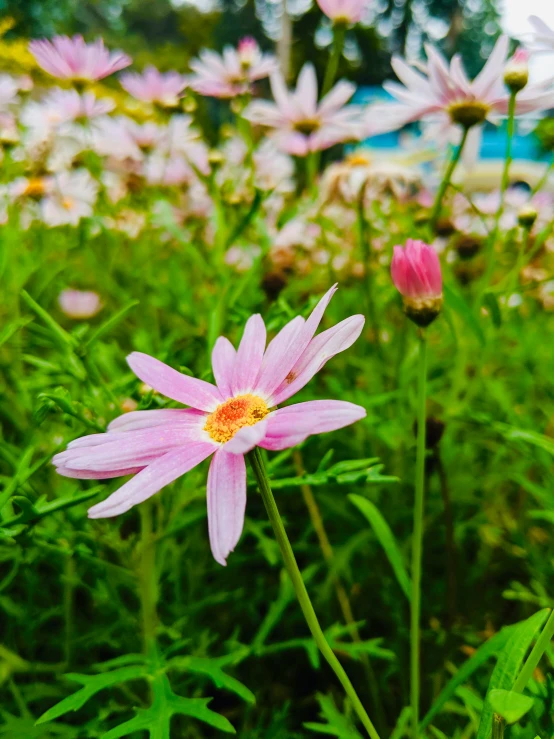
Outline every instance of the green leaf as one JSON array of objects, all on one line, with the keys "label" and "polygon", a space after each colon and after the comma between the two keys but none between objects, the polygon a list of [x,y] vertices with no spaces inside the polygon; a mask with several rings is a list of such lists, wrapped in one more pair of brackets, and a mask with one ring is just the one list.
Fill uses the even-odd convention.
[{"label": "green leaf", "polygon": [[533,706],[534,702],[533,698],[510,690],[494,689],[489,692],[488,700],[494,712],[504,718],[509,725],[518,722]]},{"label": "green leaf", "polygon": [[191,699],[178,696],[172,690],[167,676],[161,675],[156,678],[152,685],[153,695],[152,705],[147,709],[137,709],[137,715],[132,719],[112,729],[103,735],[103,739],[117,739],[139,731],[147,731],[151,739],[170,739],[171,718],[178,714],[197,719],[226,733],[236,733],[231,723],[224,717],[208,708],[208,704],[211,699]]},{"label": "green leaf", "polygon": [[549,614],[549,609],[543,609],[524,621],[519,623],[500,653],[490,681],[478,731],[477,739],[488,739],[492,730],[493,709],[489,699],[491,692],[496,689],[511,690],[520,670],[527,651],[544,624]]},{"label": "green leaf", "polygon": [[132,300],[116,313],[99,326],[84,343],[84,348],[88,350],[99,338],[113,329],[127,314],[130,311],[139,304],[140,300]]},{"label": "green leaf", "polygon": [[410,601],[411,582],[406,570],[401,553],[393,533],[382,515],[374,504],[366,498],[362,496],[354,494],[349,494],[348,498],[361,512],[367,519],[371,526],[389,561],[400,586],[408,601]]},{"label": "green leaf", "polygon": [[68,679],[84,686],[80,690],[64,699],[49,709],[36,721],[37,725],[53,720],[71,711],[75,711],[81,708],[90,698],[103,689],[132,680],[143,678],[148,674],[148,668],[142,664],[129,667],[125,667],[108,673],[93,676],[71,673],[64,676]]},{"label": "green leaf", "polygon": [[488,291],[484,294],[483,301],[484,306],[488,309],[492,319],[493,325],[497,328],[501,327],[502,322],[502,318],[499,305],[498,300],[496,296],[493,292]]},{"label": "green leaf", "polygon": [[47,311],[42,308],[25,290],[21,290],[21,296],[26,304],[41,318],[50,331],[54,339],[63,346],[68,347],[74,347],[75,343],[73,337],[62,328]]},{"label": "green leaf", "polygon": [[443,288],[446,305],[460,316],[475,335],[482,346],[486,344],[485,336],[478,320],[472,310],[463,297],[445,284]]},{"label": "green leaf", "polygon": [[248,688],[235,678],[226,674],[222,669],[222,665],[239,662],[249,652],[246,650],[233,660],[233,656],[215,659],[211,658],[203,658],[190,656],[184,657],[177,657],[168,662],[169,666],[185,670],[193,673],[205,675],[211,679],[218,688],[224,688],[236,694],[248,703],[254,704],[256,699],[254,695]]},{"label": "green leaf", "polygon": [[326,720],[325,724],[310,722],[302,724],[305,728],[318,733],[333,736],[339,739],[362,739],[352,722],[338,710],[334,703],[332,698],[321,694],[317,694],[317,699],[321,708],[320,715]]},{"label": "green leaf", "polygon": [[467,660],[442,690],[429,711],[425,716],[420,723],[420,730],[424,730],[440,712],[444,706],[454,695],[459,686],[465,683],[474,672],[484,664],[493,656],[499,653],[505,646],[519,625],[519,623],[502,628],[500,631],[479,647],[469,660]]}]

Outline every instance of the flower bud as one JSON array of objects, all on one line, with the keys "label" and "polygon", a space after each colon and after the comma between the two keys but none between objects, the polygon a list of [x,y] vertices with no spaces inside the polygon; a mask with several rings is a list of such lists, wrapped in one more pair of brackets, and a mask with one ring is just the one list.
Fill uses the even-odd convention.
[{"label": "flower bud", "polygon": [[511,92],[516,93],[526,87],[529,77],[529,69],[528,64],[529,58],[529,54],[524,48],[519,48],[508,62],[504,71],[504,82]]},{"label": "flower bud", "polygon": [[531,229],[537,219],[538,215],[536,208],[531,205],[526,205],[521,207],[517,215],[519,225],[525,228]]},{"label": "flower bud", "polygon": [[91,291],[82,291],[70,289],[66,289],[61,292],[58,298],[58,303],[60,308],[65,315],[73,319],[85,319],[90,318],[97,314],[102,308],[102,304],[98,294]]},{"label": "flower bud", "polygon": [[441,269],[438,255],[432,247],[421,241],[409,239],[405,247],[395,246],[391,269],[391,273],[394,284],[402,296],[405,314],[420,327],[428,326],[439,314],[443,303]]}]

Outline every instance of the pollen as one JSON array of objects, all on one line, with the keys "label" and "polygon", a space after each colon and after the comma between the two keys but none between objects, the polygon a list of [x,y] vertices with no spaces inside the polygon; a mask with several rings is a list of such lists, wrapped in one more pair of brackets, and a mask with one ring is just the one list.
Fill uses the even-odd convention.
[{"label": "pollen", "polygon": [[258,396],[250,394],[245,394],[229,399],[217,407],[215,411],[208,416],[204,429],[215,442],[224,443],[230,440],[243,427],[254,425],[268,415],[269,410],[264,400]]}]

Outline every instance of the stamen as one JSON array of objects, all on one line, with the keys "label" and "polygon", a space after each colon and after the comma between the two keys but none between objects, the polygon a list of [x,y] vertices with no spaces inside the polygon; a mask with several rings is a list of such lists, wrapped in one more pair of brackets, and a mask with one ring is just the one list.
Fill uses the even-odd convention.
[{"label": "stamen", "polygon": [[204,428],[213,440],[220,443],[224,443],[230,440],[242,427],[254,425],[265,417],[270,412],[264,400],[258,396],[246,394],[229,399],[217,407],[215,411],[208,416]]}]

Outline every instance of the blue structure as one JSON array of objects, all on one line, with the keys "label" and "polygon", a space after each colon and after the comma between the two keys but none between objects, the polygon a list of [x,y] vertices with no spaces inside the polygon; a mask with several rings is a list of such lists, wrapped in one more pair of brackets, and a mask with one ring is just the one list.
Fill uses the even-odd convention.
[{"label": "blue structure", "polygon": [[[538,141],[531,132],[538,121],[528,117],[524,122],[517,125],[513,141],[513,158],[521,160],[548,161],[548,157],[541,152]],[[498,126],[486,123],[484,128],[480,156],[481,160],[501,159],[505,158],[506,144],[506,128],[505,123]],[[392,97],[380,87],[360,87],[352,99],[352,104],[365,105],[371,103],[393,101]],[[400,148],[400,140],[401,130],[389,133],[371,137],[362,142],[372,148],[382,150],[392,150]],[[411,124],[403,130],[409,130],[416,134],[419,130],[418,124]]]}]

